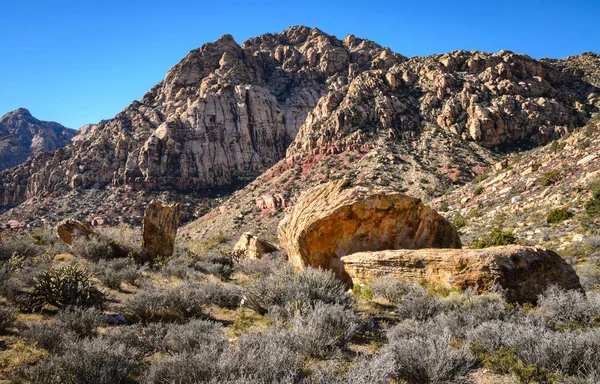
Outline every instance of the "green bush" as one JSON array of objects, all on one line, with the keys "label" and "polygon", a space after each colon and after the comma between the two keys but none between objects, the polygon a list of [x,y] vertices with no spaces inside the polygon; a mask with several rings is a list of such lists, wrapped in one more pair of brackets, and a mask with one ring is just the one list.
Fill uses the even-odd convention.
[{"label": "green bush", "polygon": [[473,192],[473,196],[476,196],[481,195],[484,191],[485,190],[484,187],[477,187]]},{"label": "green bush", "polygon": [[494,230],[487,235],[479,238],[473,242],[470,246],[471,249],[477,249],[490,247],[495,246],[501,246],[513,244],[517,244],[517,239],[513,232],[509,231]]},{"label": "green bush", "polygon": [[56,268],[51,268],[42,272],[39,276],[34,279],[35,283],[33,287],[21,292],[18,303],[22,310],[29,312],[34,311],[40,311],[45,305],[51,305],[60,309],[70,305],[87,307],[91,306],[102,308],[106,298],[105,294],[97,289],[90,280],[90,274],[85,268],[69,265]]},{"label": "green bush", "polygon": [[448,202],[444,201],[440,206],[440,211],[443,212],[448,212],[449,208],[449,206]]},{"label": "green bush", "polygon": [[546,172],[535,181],[540,185],[545,186],[549,186],[554,184],[558,181],[560,176],[560,172],[557,170],[552,170],[554,171],[550,171]]},{"label": "green bush", "polygon": [[452,221],[453,226],[457,229],[457,230],[464,227],[466,224],[466,219],[458,212],[453,216]]},{"label": "green bush", "polygon": [[548,213],[547,218],[547,223],[549,224],[553,224],[561,222],[570,218],[574,215],[567,210],[568,209],[562,208],[556,208],[554,209]]}]

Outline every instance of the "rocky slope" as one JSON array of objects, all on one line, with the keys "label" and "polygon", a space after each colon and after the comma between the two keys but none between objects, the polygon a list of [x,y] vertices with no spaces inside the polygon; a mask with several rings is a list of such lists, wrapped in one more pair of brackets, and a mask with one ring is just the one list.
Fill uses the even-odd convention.
[{"label": "rocky slope", "polygon": [[21,108],[6,114],[0,118],[0,171],[16,166],[22,163],[31,155],[55,150],[70,144],[73,137],[77,134],[76,130],[67,128],[57,123],[53,122],[41,121],[32,116],[27,109]]},{"label": "rocky slope", "polygon": [[357,73],[372,68],[386,68],[405,59],[371,42],[364,40],[341,41],[316,29],[296,27],[278,34],[269,34],[248,40],[241,47],[228,35],[191,52],[167,73],[166,77],[140,100],[133,103],[108,122],[93,127],[83,139],[56,153],[35,158],[25,165],[2,175],[1,205],[13,206],[29,198],[54,191],[58,188],[85,189],[109,186],[126,186],[133,189],[170,189],[182,191],[227,186],[253,179],[281,158],[308,114],[327,91],[329,84],[347,76],[350,67]]},{"label": "rocky slope", "polygon": [[[542,145],[584,124],[600,105],[600,90],[561,65],[503,51],[496,54],[463,51],[408,59],[372,42],[351,36],[340,40],[317,29],[294,27],[277,34],[265,34],[238,45],[230,35],[190,52],[157,86],[108,122],[90,128],[88,133],[74,144],[53,153],[36,156],[22,166],[0,174],[0,204],[6,208],[20,205],[3,216],[27,219],[43,209],[46,219],[56,213],[54,206],[69,206],[62,210],[106,215],[117,204],[123,216],[139,216],[139,203],[162,191],[172,199],[183,199],[182,216],[199,217],[216,204],[212,197],[225,195],[247,183],[251,183],[185,231],[205,237],[222,231],[241,233],[248,230],[274,234],[282,209],[292,204],[301,191],[330,179],[349,177],[361,182],[383,185],[428,200],[487,171],[510,152]],[[77,197],[86,196],[104,196],[94,201]]]},{"label": "rocky slope", "polygon": [[519,244],[534,245],[556,250],[578,270],[597,267],[585,263],[590,259],[595,262],[600,259],[600,216],[586,207],[593,198],[594,184],[600,185],[600,116],[595,116],[584,126],[545,146],[513,155],[463,187],[454,189],[444,196],[431,201],[432,206],[459,226],[461,238],[466,245],[472,244],[477,239],[495,230],[513,232]]},{"label": "rocky slope", "polygon": [[510,153],[541,145],[572,131],[585,123],[600,104],[599,89],[574,75],[562,67],[505,51],[495,54],[459,51],[447,54],[413,58],[384,70],[370,70],[350,79],[349,83],[331,90],[308,115],[296,138],[287,151],[288,156],[219,208],[187,228],[188,232],[207,236],[231,227],[238,231],[255,230],[269,236],[282,216],[282,209],[293,204],[300,192],[313,185],[335,178],[348,177],[363,182],[384,185],[428,201],[445,193],[454,185],[460,185],[488,172],[492,166]]}]

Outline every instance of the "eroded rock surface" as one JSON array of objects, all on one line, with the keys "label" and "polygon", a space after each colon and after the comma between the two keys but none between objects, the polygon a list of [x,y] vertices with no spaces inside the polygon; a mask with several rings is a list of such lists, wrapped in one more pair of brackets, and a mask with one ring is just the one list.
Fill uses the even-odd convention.
[{"label": "eroded rock surface", "polygon": [[241,235],[239,240],[234,247],[234,251],[241,252],[244,258],[253,259],[258,259],[262,258],[266,254],[276,252],[280,250],[279,247],[265,239],[263,239],[248,232]]},{"label": "eroded rock surface", "polygon": [[347,255],[363,251],[374,251],[390,249],[415,249],[428,247],[447,248],[461,248],[460,239],[452,224],[417,199],[393,191],[363,186],[351,186],[349,180],[338,180],[321,185],[306,192],[281,222],[278,229],[280,243],[288,252],[288,258],[291,264],[300,269],[310,266],[333,270],[341,279],[347,279],[340,258]]},{"label": "eroded rock surface", "polygon": [[421,283],[425,281],[439,287],[464,289],[473,286],[480,292],[491,290],[496,286],[505,290],[507,299],[514,302],[536,302],[538,296],[550,285],[556,285],[565,289],[581,289],[579,279],[574,270],[555,252],[532,247],[520,246],[506,246],[481,249],[430,249],[408,250],[390,250],[375,252],[361,252],[342,257],[344,268],[355,284],[365,283],[384,276]]},{"label": "eroded rock surface", "polygon": [[179,224],[181,212],[181,206],[179,203],[167,205],[158,200],[153,200],[147,207],[144,214],[143,223],[143,238],[142,247],[146,252],[151,262],[159,257],[168,257],[172,256],[174,249],[176,235]]}]

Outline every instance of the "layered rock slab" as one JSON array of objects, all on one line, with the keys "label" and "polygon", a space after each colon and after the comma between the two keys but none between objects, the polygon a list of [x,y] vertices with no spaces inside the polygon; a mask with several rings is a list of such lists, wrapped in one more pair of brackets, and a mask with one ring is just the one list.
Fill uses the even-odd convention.
[{"label": "layered rock slab", "polygon": [[538,296],[552,284],[565,289],[582,289],[578,277],[573,269],[555,252],[533,247],[512,245],[482,249],[430,249],[408,250],[390,250],[375,252],[360,252],[340,258],[346,272],[355,284],[365,283],[383,277],[389,277],[421,283],[426,282],[438,287],[465,289],[473,286],[480,292],[488,291],[498,287],[505,291],[507,299],[512,302],[536,302]]},{"label": "layered rock slab", "polygon": [[279,225],[278,234],[281,246],[287,250],[290,263],[298,269],[303,269],[309,266],[333,270],[336,275],[347,281],[348,277],[339,258],[358,252],[397,249],[441,248],[461,248],[460,239],[453,225],[432,209],[424,205],[421,200],[387,189],[378,189],[371,186],[351,186],[350,180],[337,180],[312,188],[302,195],[296,204],[286,215]]}]

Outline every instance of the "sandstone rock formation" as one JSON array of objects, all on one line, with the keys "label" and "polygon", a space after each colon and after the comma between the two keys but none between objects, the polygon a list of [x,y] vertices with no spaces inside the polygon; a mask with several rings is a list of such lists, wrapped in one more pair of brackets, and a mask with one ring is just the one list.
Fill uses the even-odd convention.
[{"label": "sandstone rock formation", "polygon": [[96,232],[86,224],[74,219],[67,219],[60,222],[56,227],[58,237],[68,245],[73,246],[75,241],[82,239],[89,240],[93,238],[107,243],[111,250],[104,256],[108,259],[113,258],[123,258],[128,257],[132,254],[133,250],[110,239]]},{"label": "sandstone rock formation", "polygon": [[279,239],[282,247],[288,251],[288,258],[291,264],[300,269],[310,266],[333,270],[340,278],[347,279],[340,258],[360,251],[374,251],[390,249],[416,249],[429,247],[444,248],[461,248],[461,243],[455,229],[448,221],[417,199],[393,191],[363,186],[350,186],[349,180],[339,180],[327,183],[311,189],[304,194],[281,222],[278,229]]},{"label": "sandstone rock formation", "polygon": [[553,251],[523,246],[506,246],[481,249],[430,249],[408,250],[390,250],[375,252],[361,252],[342,257],[344,268],[355,285],[386,276],[417,282],[425,281],[436,286],[465,289],[472,286],[481,292],[490,290],[497,286],[505,291],[507,299],[514,302],[528,302],[535,303],[538,295],[551,285],[556,285],[565,289],[581,289],[579,279],[572,267]]},{"label": "sandstone rock formation", "polygon": [[58,237],[69,246],[72,246],[75,238],[80,237],[84,237],[88,239],[96,233],[90,228],[90,227],[83,223],[79,221],[72,219],[66,219],[57,224],[56,229]]},{"label": "sandstone rock formation", "polygon": [[252,259],[258,259],[262,258],[266,254],[271,253],[279,251],[279,247],[272,243],[267,240],[263,239],[248,232],[245,232],[240,238],[234,247],[234,251],[241,253],[243,256],[243,258]]},{"label": "sandstone rock formation", "polygon": [[65,146],[71,143],[72,138],[77,134],[76,130],[67,128],[57,123],[53,122],[41,121],[33,117],[27,109],[21,108],[6,114],[0,118],[0,171],[13,167],[22,163],[31,155],[43,152],[52,151]]},{"label": "sandstone rock formation", "polygon": [[143,223],[143,237],[142,248],[147,251],[147,255],[150,261],[152,261],[159,257],[168,257],[172,256],[174,250],[175,240],[181,213],[181,206],[179,203],[166,205],[162,202],[154,199],[147,207],[144,214]]},{"label": "sandstone rock formation", "polygon": [[253,179],[284,156],[286,148],[294,139],[307,114],[314,108],[320,97],[339,82],[344,82],[349,73],[355,74],[374,68],[387,68],[406,59],[368,40],[353,39],[351,45],[314,28],[294,27],[279,34],[269,34],[248,40],[240,47],[229,34],[192,51],[168,72],[165,78],[140,100],[133,103],[112,119],[89,128],[85,135],[63,151],[34,159],[23,167],[1,176],[0,205],[15,205],[28,198],[53,191],[59,185],[75,189],[120,185],[136,189],[147,188],[169,188],[184,191],[195,189],[228,186]]}]

